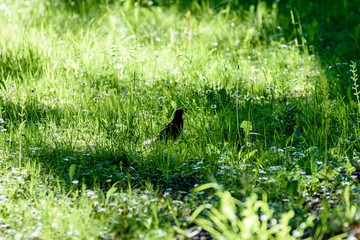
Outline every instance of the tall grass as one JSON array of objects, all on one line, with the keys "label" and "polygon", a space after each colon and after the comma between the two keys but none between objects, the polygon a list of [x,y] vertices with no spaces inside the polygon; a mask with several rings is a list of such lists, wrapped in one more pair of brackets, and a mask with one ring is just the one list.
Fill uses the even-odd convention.
[{"label": "tall grass", "polygon": [[[349,227],[358,223],[356,167],[358,156],[358,122],[357,103],[351,98],[333,96],[327,81],[332,68],[325,69],[317,55],[310,55],[296,10],[292,28],[301,42],[302,49],[279,25],[279,7],[277,3],[268,6],[263,2],[247,7],[238,5],[239,12],[229,5],[218,9],[212,2],[193,3],[187,9],[160,2],[114,1],[36,1],[28,2],[18,1],[1,1],[0,20],[7,23],[0,30],[1,134],[0,138],[1,176],[3,184],[0,189],[2,236],[6,238],[125,238],[166,239],[207,235],[199,226],[216,238],[251,238],[258,235],[267,238],[284,236],[299,238],[313,235],[319,238],[340,234],[338,228],[347,236]],[[168,143],[158,141],[147,147],[140,145],[144,140],[154,137],[171,119],[176,108],[186,108],[184,130],[178,142]],[[250,218],[259,231],[241,229]],[[207,190],[211,185],[201,185],[217,181],[216,191]],[[352,81],[356,84],[356,68],[352,67]],[[349,70],[349,63],[340,63]],[[199,192],[189,192],[194,186]]]}]

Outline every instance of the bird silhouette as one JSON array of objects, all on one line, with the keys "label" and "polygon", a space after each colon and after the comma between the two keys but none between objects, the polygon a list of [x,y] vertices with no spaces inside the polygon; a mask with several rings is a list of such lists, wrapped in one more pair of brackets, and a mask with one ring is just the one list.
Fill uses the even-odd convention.
[{"label": "bird silhouette", "polygon": [[165,139],[166,143],[169,139],[174,140],[176,140],[180,135],[180,133],[183,128],[183,119],[182,117],[185,110],[183,109],[176,109],[174,117],[170,123],[160,131],[159,135],[151,139],[147,140],[142,143],[142,145],[148,145],[157,140],[161,140]]}]

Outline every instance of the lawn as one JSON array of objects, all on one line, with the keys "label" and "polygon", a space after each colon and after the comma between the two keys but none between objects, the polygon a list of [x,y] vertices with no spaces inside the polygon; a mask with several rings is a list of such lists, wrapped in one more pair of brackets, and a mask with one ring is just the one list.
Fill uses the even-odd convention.
[{"label": "lawn", "polygon": [[[0,0],[0,159],[0,238],[5,239],[326,239],[359,238],[360,208],[360,141],[360,89],[358,77],[360,25],[360,3],[356,1],[283,2],[279,1],[188,1],[42,0]],[[147,146],[141,143],[156,136],[172,120],[175,109],[185,109],[183,130],[177,141],[155,141]]]}]

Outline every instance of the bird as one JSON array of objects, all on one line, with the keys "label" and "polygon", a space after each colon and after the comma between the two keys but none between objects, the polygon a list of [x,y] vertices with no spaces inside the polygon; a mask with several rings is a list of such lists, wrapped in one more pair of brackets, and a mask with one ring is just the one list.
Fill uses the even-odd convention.
[{"label": "bird", "polygon": [[165,139],[166,143],[169,140],[173,140],[175,141],[180,135],[180,133],[183,128],[183,117],[182,117],[185,110],[186,109],[177,109],[175,112],[174,117],[170,123],[160,131],[159,135],[154,137],[154,138],[147,140],[142,143],[142,145],[148,145],[157,140],[161,140]]}]

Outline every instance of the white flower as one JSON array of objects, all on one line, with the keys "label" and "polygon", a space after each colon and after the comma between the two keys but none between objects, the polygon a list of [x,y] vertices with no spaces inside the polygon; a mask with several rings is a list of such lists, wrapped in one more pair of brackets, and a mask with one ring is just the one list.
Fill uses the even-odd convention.
[{"label": "white flower", "polygon": [[214,105],[211,105],[211,108],[216,108],[218,106]]}]

